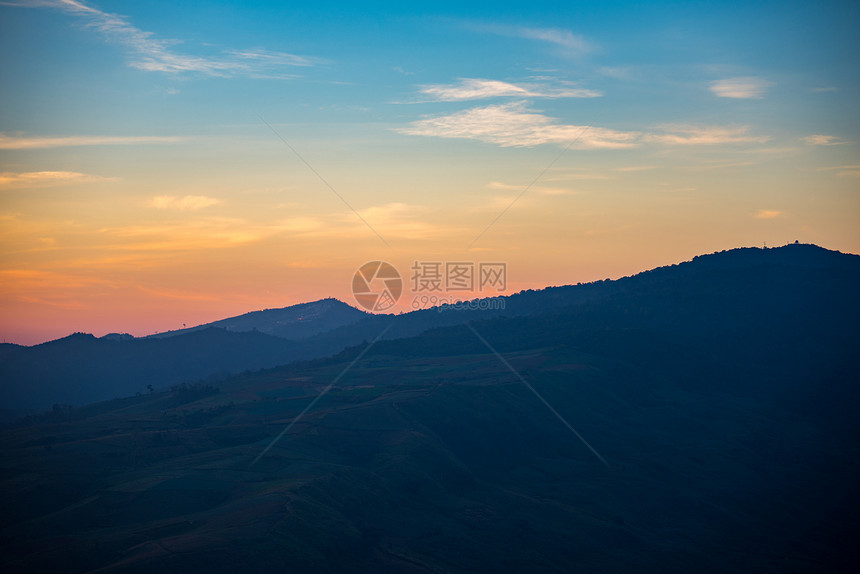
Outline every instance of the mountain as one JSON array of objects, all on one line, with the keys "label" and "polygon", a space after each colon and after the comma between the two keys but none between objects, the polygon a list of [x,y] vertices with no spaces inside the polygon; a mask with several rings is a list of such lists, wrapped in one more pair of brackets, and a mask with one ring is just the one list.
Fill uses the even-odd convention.
[{"label": "mountain", "polygon": [[[495,317],[517,317],[557,313],[567,308],[588,309],[594,307],[604,311],[614,304],[638,298],[646,305],[674,306],[694,296],[718,298],[724,293],[738,297],[734,301],[756,300],[767,306],[807,305],[800,299],[806,295],[805,290],[817,288],[824,290],[840,289],[859,278],[860,256],[841,253],[806,244],[792,244],[772,249],[742,248],[696,257],[690,261],[658,268],[620,279],[524,291],[510,296],[494,298],[501,306],[481,305],[479,300],[470,306],[425,309],[401,315],[366,315],[362,320],[312,337],[301,343],[308,356],[318,357],[335,353],[347,346],[374,339],[391,318],[395,321],[382,338],[391,339],[414,336],[431,329]],[[785,281],[814,281],[818,281],[819,286],[793,285]],[[809,274],[815,275],[815,279],[805,277]]]},{"label": "mountain", "polygon": [[[0,570],[12,572],[48,571],[122,573],[167,572],[393,572],[397,573],[552,572],[855,572],[854,533],[860,530],[856,486],[860,480],[860,391],[857,384],[860,307],[856,295],[860,258],[803,245],[767,250],[732,250],[616,281],[522,293],[509,299],[508,315],[447,311],[470,322],[432,328],[416,336],[362,343],[332,356],[77,408],[59,408],[0,430]],[[407,325],[401,316],[374,317],[372,341],[385,329]]]},{"label": "mountain", "polygon": [[[254,369],[265,368],[320,354],[304,348],[295,342],[363,319],[367,314],[341,302],[330,298],[284,308],[258,311],[191,328],[139,339],[127,334],[112,333],[98,339],[88,334],[80,333],[32,347],[4,344],[0,349],[0,421],[13,419],[25,412],[49,408],[54,404],[82,405],[91,402],[148,391],[150,385],[160,389],[175,384]],[[335,345],[335,351],[341,350],[345,344]]]},{"label": "mountain", "polygon": [[251,312],[238,316],[220,320],[194,327],[152,335],[148,338],[165,338],[211,328],[218,328],[234,332],[246,332],[255,331],[292,340],[300,340],[339,327],[354,323],[365,317],[365,313],[332,297],[317,301],[300,304],[278,309],[268,309]]},{"label": "mountain", "polygon": [[61,339],[30,347],[16,346],[4,349],[0,356],[0,401],[8,417],[23,410],[42,410],[54,404],[81,405],[110,398],[132,395],[185,382],[281,364],[288,361],[294,351],[295,343],[258,332],[236,333],[221,329],[209,328],[169,339],[97,338],[89,334],[77,333]]},{"label": "mountain", "polygon": [[[399,315],[368,315],[332,298],[282,309],[255,312],[190,329],[135,341],[118,336],[80,346],[73,337],[32,347],[13,346],[0,354],[0,403],[7,412],[50,407],[54,403],[80,404],[144,391],[148,383],[159,389],[182,381],[204,379],[220,373],[262,368],[299,360],[330,356],[350,346],[375,339],[387,325],[383,339],[411,337],[432,329],[496,317],[520,317],[557,313],[572,307],[583,313],[596,306],[603,314],[615,306],[636,298],[647,299],[657,317],[667,309],[694,295],[714,298],[730,293],[736,301],[753,300],[766,307],[808,304],[799,301],[806,289],[833,289],[856,280],[859,256],[837,253],[812,245],[797,244],[774,249],[743,248],[697,257],[692,261],[664,267],[616,280],[549,288],[486,300],[498,306],[475,304],[470,307],[432,308]],[[212,329],[226,332],[210,350],[209,337],[191,336]],[[811,273],[821,285],[790,285],[784,281],[805,280]],[[260,336],[260,352],[248,347],[255,328]],[[715,307],[701,311],[713,320],[722,320]],[[263,337],[288,336],[289,341],[274,341]],[[752,292],[735,292],[740,283]],[[767,340],[756,341],[757,347],[768,344]],[[215,356],[211,361],[193,358]],[[182,360],[185,352],[191,360]]]}]

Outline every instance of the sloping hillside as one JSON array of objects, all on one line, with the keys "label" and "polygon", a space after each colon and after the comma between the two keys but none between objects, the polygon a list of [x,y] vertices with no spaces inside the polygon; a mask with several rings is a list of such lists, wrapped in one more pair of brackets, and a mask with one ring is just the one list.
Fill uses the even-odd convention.
[{"label": "sloping hillside", "polygon": [[857,257],[815,251],[810,262],[779,261],[753,251],[715,255],[614,283],[607,297],[526,316],[504,317],[431,330],[421,336],[354,346],[335,356],[232,377],[205,388],[178,389],[49,413],[1,432],[0,535],[4,570],[134,573],[154,570],[192,572],[572,572],[854,572],[853,532],[858,530],[856,485],[860,476],[857,370],[860,306],[856,299]]}]

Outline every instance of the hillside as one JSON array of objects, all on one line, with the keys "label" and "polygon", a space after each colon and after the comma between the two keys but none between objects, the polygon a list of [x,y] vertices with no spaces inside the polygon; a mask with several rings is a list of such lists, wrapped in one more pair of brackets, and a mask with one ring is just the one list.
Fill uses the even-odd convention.
[{"label": "hillside", "polygon": [[250,312],[245,314],[189,328],[152,335],[148,338],[165,338],[211,328],[217,328],[235,332],[246,332],[255,331],[292,340],[301,340],[332,329],[353,323],[365,317],[366,313],[333,298],[328,298],[317,301],[276,309],[268,309]]},{"label": "hillside", "polygon": [[[510,298],[509,315],[486,318],[460,311],[471,323],[432,328],[420,335],[349,347],[335,356],[238,375],[204,386],[181,388],[47,413],[0,431],[3,453],[0,496],[0,569],[12,572],[48,571],[129,573],[148,572],[439,572],[855,572],[852,532],[858,531],[856,486],[860,471],[856,348],[860,342],[859,258],[808,246],[789,246],[776,250],[732,250],[616,281],[519,294]],[[404,316],[375,317],[371,342],[387,327],[396,329]],[[589,443],[598,457],[531,392],[529,385]],[[329,391],[277,441],[277,437],[334,381]]]},{"label": "hillside", "polygon": [[289,360],[295,347],[293,342],[257,332],[235,333],[220,329],[211,328],[168,339],[132,339],[96,338],[91,335],[80,333],[36,346],[8,348],[0,359],[0,402],[10,414],[26,410],[43,410],[54,404],[78,406],[96,401],[148,392],[153,388],[163,389],[171,385],[281,364]]},{"label": "hillside", "polygon": [[[496,317],[518,317],[565,312],[587,313],[596,308],[598,322],[618,305],[634,305],[641,299],[654,320],[693,296],[706,303],[723,299],[730,305],[762,306],[776,310],[773,321],[792,322],[792,316],[781,312],[791,306],[828,305],[844,296],[845,286],[860,283],[860,256],[837,253],[812,245],[789,245],[774,249],[743,248],[697,257],[692,261],[648,271],[621,279],[523,292],[502,298],[503,308],[492,310],[442,310],[435,308],[398,315],[368,315],[332,298],[282,309],[255,312],[165,336],[142,339],[111,337],[83,342],[81,334],[33,347],[5,345],[0,353],[0,402],[9,419],[25,409],[45,409],[58,402],[76,405],[145,391],[150,384],[159,389],[178,383],[331,355],[375,338],[389,321],[395,321],[382,337],[388,339],[412,337],[428,330]],[[722,307],[704,305],[695,311],[705,320],[721,322],[726,317]],[[747,339],[752,349],[768,346],[767,325],[759,326],[765,330],[758,340]],[[282,340],[285,331],[304,334],[291,340]],[[797,335],[810,338],[810,345],[819,345],[808,330]],[[706,336],[714,329],[700,329],[699,335]],[[297,319],[308,317],[307,324]]]}]

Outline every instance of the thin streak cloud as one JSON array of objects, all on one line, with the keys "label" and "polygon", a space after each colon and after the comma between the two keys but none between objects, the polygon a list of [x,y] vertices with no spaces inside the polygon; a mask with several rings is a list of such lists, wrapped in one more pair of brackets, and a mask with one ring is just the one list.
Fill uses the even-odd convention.
[{"label": "thin streak cloud", "polygon": [[715,81],[710,84],[710,91],[718,97],[726,98],[745,99],[759,99],[763,98],[765,91],[773,84],[759,77],[736,77]]},{"label": "thin streak cloud", "polygon": [[783,211],[773,210],[759,210],[754,216],[755,218],[760,219],[773,219],[778,218],[784,215]]},{"label": "thin streak cloud", "polygon": [[222,217],[211,217],[195,220],[184,219],[165,223],[146,222],[138,224],[99,229],[99,233],[108,241],[102,248],[117,251],[156,252],[204,250],[235,247],[259,241],[265,237],[264,231],[242,219]]},{"label": "thin streak cloud", "polygon": [[769,141],[770,137],[750,134],[750,126],[706,126],[668,125],[661,128],[664,133],[647,133],[591,127],[583,134],[584,126],[557,123],[556,119],[528,108],[525,101],[476,107],[446,115],[430,117],[412,122],[406,127],[394,129],[403,134],[432,137],[472,139],[505,147],[528,147],[550,143],[563,144],[578,138],[575,148],[580,149],[622,149],[635,147],[643,143],[651,143],[675,146],[757,143]]},{"label": "thin streak cloud", "polygon": [[837,173],[833,174],[837,177],[860,177],[860,165],[842,165],[844,166],[823,167],[818,169],[817,171],[833,171]]},{"label": "thin streak cloud", "polygon": [[316,58],[263,49],[227,50],[217,57],[181,54],[170,48],[178,41],[154,38],[153,32],[144,31],[131,24],[125,16],[104,12],[79,0],[39,0],[31,2],[17,2],[12,5],[31,7],[52,7],[87,20],[87,28],[97,30],[107,41],[123,46],[128,50],[130,58],[129,65],[142,70],[175,73],[189,72],[218,77],[288,78],[293,76],[282,73],[286,68],[314,66],[322,61]]},{"label": "thin streak cloud", "polygon": [[131,145],[176,143],[188,139],[182,137],[166,136],[12,136],[0,132],[0,149],[11,150],[41,149],[63,147],[117,145]]},{"label": "thin streak cloud", "polygon": [[[403,134],[449,138],[472,139],[507,147],[528,147],[542,144],[570,142],[582,134],[586,126],[560,124],[555,123],[555,119],[528,109],[523,101],[474,108],[447,115],[433,117],[413,122],[407,127],[395,130]],[[638,134],[634,132],[622,132],[609,129],[592,127],[577,142],[576,147],[581,149],[604,148],[627,148],[635,146]]]},{"label": "thin streak cloud", "polygon": [[828,146],[841,145],[847,143],[843,141],[839,141],[839,138],[835,136],[819,134],[814,134],[802,138],[807,145],[824,146]]},{"label": "thin streak cloud", "polygon": [[165,210],[194,211],[223,203],[220,199],[199,195],[188,195],[180,197],[175,196],[161,195],[153,198],[150,203],[151,206],[161,210]]},{"label": "thin streak cloud", "polygon": [[117,178],[110,178],[77,172],[57,171],[40,171],[38,172],[4,172],[0,173],[0,189],[22,187],[49,187],[61,185],[81,183],[88,183],[104,181],[115,181]]},{"label": "thin streak cloud", "polygon": [[662,127],[665,133],[648,135],[646,139],[652,142],[670,145],[706,145],[744,143],[764,143],[771,139],[767,136],[758,136],[750,134],[750,126],[733,126],[729,127],[713,126],[668,125]]},{"label": "thin streak cloud", "polygon": [[581,35],[572,32],[568,30],[557,28],[545,28],[522,26],[509,26],[493,24],[477,24],[470,27],[478,31],[499,35],[537,41],[546,43],[560,50],[564,56],[581,56],[595,50],[595,46]]},{"label": "thin streak cloud", "polygon": [[537,84],[531,83],[519,85],[502,81],[483,79],[464,78],[455,84],[433,84],[420,86],[421,93],[437,101],[462,101],[500,97],[541,98],[588,98],[599,97],[603,94],[598,91],[568,86],[553,86],[546,84]]},{"label": "thin streak cloud", "polygon": [[[371,224],[387,237],[394,237],[402,239],[424,239],[443,236],[454,231],[450,225],[430,221],[435,219],[425,206],[394,202],[385,204],[374,205],[357,211],[363,220]],[[300,237],[326,237],[355,238],[365,236],[364,225],[356,220],[351,214],[336,214],[309,216],[297,216],[280,220],[270,228],[273,233],[283,233]]]}]

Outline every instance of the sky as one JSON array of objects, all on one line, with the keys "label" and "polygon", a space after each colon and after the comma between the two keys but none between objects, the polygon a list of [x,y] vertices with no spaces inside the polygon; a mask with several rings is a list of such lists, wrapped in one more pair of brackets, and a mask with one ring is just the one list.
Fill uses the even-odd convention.
[{"label": "sky", "polygon": [[[809,243],[860,254],[860,5],[855,2],[624,2],[410,3],[158,2],[7,0],[0,5],[0,335],[6,343],[36,344],[76,332],[150,334],[257,310],[334,297],[358,307],[351,290],[355,271],[369,261],[388,261],[403,277],[403,293],[392,311],[406,311],[435,302],[620,277],[733,247]],[[415,264],[505,264],[506,283],[465,291],[420,289]]]}]

